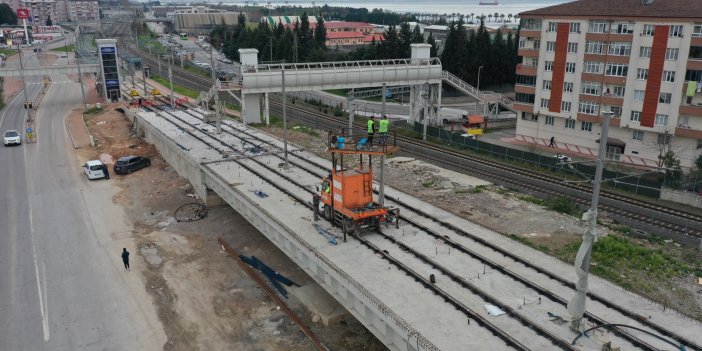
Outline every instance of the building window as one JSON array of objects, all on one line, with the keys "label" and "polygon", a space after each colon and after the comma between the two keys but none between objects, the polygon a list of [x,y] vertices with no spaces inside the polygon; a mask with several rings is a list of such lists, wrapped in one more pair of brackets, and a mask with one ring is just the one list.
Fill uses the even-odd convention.
[{"label": "building window", "polygon": [[700,70],[693,70],[690,69],[686,70],[685,80],[688,81],[692,80],[695,81],[702,81],[702,71]]},{"label": "building window", "polygon": [[659,103],[670,104],[672,99],[672,94],[670,93],[660,93],[659,98]]},{"label": "building window", "polygon": [[624,97],[625,93],[625,87],[623,86],[614,86],[612,90],[612,94],[617,97]]},{"label": "building window", "polygon": [[516,93],[515,96],[515,101],[519,103],[534,104],[535,100],[535,95],[533,94],[520,93]]},{"label": "building window", "polygon": [[675,82],[675,71],[663,71],[663,75],[662,80],[666,82]]},{"label": "building window", "polygon": [[544,61],[545,65],[544,70],[547,71],[552,71],[553,69],[553,61]]},{"label": "building window", "polygon": [[655,25],[649,24],[644,25],[642,35],[643,36],[653,36],[655,33]]},{"label": "building window", "polygon": [[584,64],[584,72],[587,73],[591,73],[598,74],[602,73],[603,62],[591,61],[586,61]]},{"label": "building window", "polygon": [[519,48],[524,48],[526,45],[526,38],[521,37],[520,39],[519,37]]},{"label": "building window", "polygon": [[541,40],[534,40],[533,45],[533,46],[535,50],[539,50],[540,48],[540,46]]},{"label": "building window", "polygon": [[556,32],[557,30],[558,23],[556,22],[548,22],[548,32]]},{"label": "building window", "polygon": [[542,98],[541,101],[541,108],[547,108],[549,107],[550,99],[548,99]]},{"label": "building window", "polygon": [[565,69],[566,73],[575,73],[576,64],[571,62],[567,62],[566,65]]},{"label": "building window", "polygon": [[672,136],[669,134],[659,134],[657,137],[657,141],[658,145],[670,145]]},{"label": "building window", "polygon": [[532,30],[541,30],[542,23],[542,19],[538,19],[524,18],[526,19],[521,19],[521,26],[523,29]]},{"label": "building window", "polygon": [[683,37],[683,26],[681,25],[671,25],[669,31],[669,36],[672,37]]},{"label": "building window", "polygon": [[655,119],[654,125],[659,126],[666,126],[668,122],[668,115],[662,114],[656,114]]},{"label": "building window", "polygon": [[518,75],[516,77],[516,85],[532,86],[536,86],[536,76]]},{"label": "building window", "polygon": [[636,101],[642,101],[644,100],[645,92],[644,90],[635,90],[633,100]]},{"label": "building window", "polygon": [[554,125],[555,117],[553,116],[546,116],[545,121],[545,125]]},{"label": "building window", "polygon": [[565,128],[570,129],[574,129],[575,127],[575,120],[571,119],[566,119],[565,122]]},{"label": "building window", "polygon": [[637,74],[636,79],[639,80],[644,80],[648,79],[648,69],[639,68],[638,70],[637,68]]},{"label": "building window", "polygon": [[632,139],[635,140],[639,141],[643,141],[644,133],[643,131],[638,130],[634,130],[633,132]]},{"label": "building window", "polygon": [[555,52],[556,42],[551,41],[547,41],[546,51],[549,52]]},{"label": "building window", "polygon": [[571,111],[571,105],[572,105],[570,101],[562,101],[561,104],[561,110],[565,112],[567,112]]},{"label": "building window", "polygon": [[631,53],[631,43],[627,42],[613,42],[609,44],[608,52],[610,55],[625,56],[629,56]]},{"label": "building window", "polygon": [[613,24],[612,29],[612,33],[621,34],[632,34],[634,29],[634,24],[629,22],[618,22]]},{"label": "building window", "polygon": [[580,23],[578,22],[571,22],[569,25],[570,33],[580,33]]},{"label": "building window", "polygon": [[577,53],[578,45],[578,43],[573,42],[569,42],[568,45],[567,49],[568,53]]},{"label": "building window", "polygon": [[630,120],[632,122],[640,123],[641,112],[639,111],[631,111]]},{"label": "building window", "polygon": [[581,124],[581,131],[592,131],[592,122],[588,122],[582,121]]},{"label": "building window", "polygon": [[599,104],[594,102],[586,101],[584,101],[579,103],[578,113],[582,113],[592,115],[598,115],[599,109]]},{"label": "building window", "polygon": [[626,77],[628,73],[628,64],[607,63],[605,74],[609,76],[619,76]]},{"label": "building window", "polygon": [[651,52],[652,47],[643,46],[641,47],[640,48],[640,55],[639,53],[640,58],[650,58]]},{"label": "building window", "polygon": [[581,92],[582,94],[593,95],[599,96],[601,92],[601,84],[597,82],[587,82],[587,81],[582,83],[581,88]]},{"label": "building window", "polygon": [[693,27],[693,31],[692,36],[695,37],[702,37],[702,25],[698,24],[697,24]]},{"label": "building window", "polygon": [[666,60],[677,60],[679,55],[679,49],[677,48],[668,48],[666,51]]},{"label": "building window", "polygon": [[573,82],[564,82],[564,91],[572,93],[573,91]]},{"label": "building window", "polygon": [[553,83],[549,80],[544,80],[542,83],[542,89],[545,90],[551,90],[551,83]]},{"label": "building window", "polygon": [[612,112],[612,116],[616,117],[620,117],[621,115],[622,107],[620,106],[610,106],[610,111]]},{"label": "building window", "polygon": [[603,42],[599,41],[587,41],[586,44],[586,53],[593,54],[602,54],[603,44]]},{"label": "building window", "polygon": [[588,32],[593,33],[605,33],[607,32],[609,28],[608,23],[607,21],[597,20],[590,20],[588,23]]}]

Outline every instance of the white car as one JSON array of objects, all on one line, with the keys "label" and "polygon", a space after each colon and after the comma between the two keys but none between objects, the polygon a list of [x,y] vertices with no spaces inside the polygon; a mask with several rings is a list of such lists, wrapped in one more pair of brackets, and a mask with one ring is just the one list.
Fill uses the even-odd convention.
[{"label": "white car", "polygon": [[560,154],[557,154],[552,157],[555,159],[560,163],[565,163],[570,162],[573,160],[568,156]]},{"label": "white car", "polygon": [[105,176],[103,169],[105,166],[101,161],[97,160],[91,160],[86,162],[83,166],[83,170],[89,180],[104,178]]},{"label": "white car", "polygon": [[4,135],[3,141],[5,146],[12,145],[21,145],[21,134],[16,130],[7,130]]}]

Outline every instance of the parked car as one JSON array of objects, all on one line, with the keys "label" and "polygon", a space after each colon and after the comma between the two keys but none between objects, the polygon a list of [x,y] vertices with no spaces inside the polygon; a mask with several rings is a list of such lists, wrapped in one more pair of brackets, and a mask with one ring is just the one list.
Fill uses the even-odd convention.
[{"label": "parked car", "polygon": [[5,146],[12,145],[21,145],[21,137],[20,133],[16,130],[7,130],[4,135],[4,144]]},{"label": "parked car", "polygon": [[565,163],[570,162],[573,160],[568,156],[560,154],[557,154],[552,157],[555,159],[560,163]]},{"label": "parked car", "polygon": [[106,177],[103,171],[104,164],[98,160],[91,160],[86,162],[83,166],[83,170],[89,180],[97,179]]},{"label": "parked car", "polygon": [[118,174],[128,174],[137,170],[150,166],[150,161],[147,157],[139,156],[126,156],[117,160],[114,166],[114,172]]}]

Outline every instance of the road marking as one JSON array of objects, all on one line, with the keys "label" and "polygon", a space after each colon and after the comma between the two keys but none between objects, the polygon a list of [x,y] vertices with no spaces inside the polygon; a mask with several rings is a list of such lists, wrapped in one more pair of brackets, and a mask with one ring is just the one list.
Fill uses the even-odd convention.
[{"label": "road marking", "polygon": [[[6,105],[2,114],[2,116],[0,116],[0,126],[2,125],[2,121],[4,120],[5,115],[9,109],[9,107],[19,96],[20,95],[19,92],[15,94],[15,95],[7,105]],[[20,91],[21,93],[21,90]]]},{"label": "road marking", "polygon": [[[42,317],[42,321],[43,335],[45,341],[48,341],[50,337],[50,334],[48,322],[48,305],[45,310],[45,302],[47,298],[46,289],[42,295],[42,286],[39,274],[38,261],[35,246],[33,221],[31,201],[30,199],[29,204],[30,234],[32,241],[32,247],[35,270],[39,299],[40,309]],[[42,262],[44,281],[44,289],[46,288],[45,264]]]}]

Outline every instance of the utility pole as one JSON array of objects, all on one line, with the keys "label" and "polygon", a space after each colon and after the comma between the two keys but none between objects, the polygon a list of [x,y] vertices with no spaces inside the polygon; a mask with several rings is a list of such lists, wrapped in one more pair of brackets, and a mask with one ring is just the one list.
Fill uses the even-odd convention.
[{"label": "utility pole", "polygon": [[214,86],[215,96],[214,95],[215,101],[215,117],[217,129],[217,133],[221,133],[221,117],[220,112],[219,91],[217,88],[217,83],[216,70],[214,56],[214,48],[211,48],[210,51],[211,56],[212,74],[212,78]]},{"label": "utility pole", "polygon": [[603,111],[602,129],[599,142],[599,148],[590,209],[583,215],[583,219],[589,221],[588,229],[582,236],[583,240],[579,249],[576,255],[575,264],[575,269],[577,278],[575,294],[568,304],[567,309],[572,318],[571,323],[571,327],[575,330],[580,330],[580,324],[582,320],[585,309],[587,294],[592,248],[597,237],[597,212],[603,169],[604,160],[606,155],[609,122],[613,113],[610,111]]},{"label": "utility pole", "polygon": [[87,107],[86,97],[85,92],[83,80],[83,78],[80,67],[80,59],[83,57],[79,55],[79,56],[76,60],[79,76],[79,81],[81,86],[81,90],[84,107],[84,112],[86,112],[88,108]]},{"label": "utility pole", "polygon": [[422,95],[424,99],[423,118],[423,140],[426,141],[427,137],[428,122],[429,112],[429,105],[431,85],[428,82],[423,84],[423,90]]},{"label": "utility pole", "polygon": [[[385,183],[384,180],[384,168],[386,156],[385,153],[382,153],[380,161],[380,179],[379,202],[382,207],[384,204],[384,197],[385,199],[384,188]],[[381,90],[382,95],[381,114],[380,120],[383,120],[386,115],[386,102],[387,84],[385,81],[382,86],[382,92]],[[384,144],[385,148],[388,142],[387,135],[387,131],[384,137],[385,146]],[[383,136],[380,137],[383,139]]]},{"label": "utility pole", "polygon": [[[169,61],[168,73],[170,86],[170,96],[171,108],[175,108],[175,102],[173,93],[173,89],[172,70],[172,61]],[[172,55],[171,58],[172,60]]]},{"label": "utility pole", "polygon": [[285,71],[284,64],[281,64],[282,91],[282,109],[283,117],[284,139],[284,166],[286,170],[288,167],[288,137],[287,125],[286,102],[286,92],[285,87],[286,89],[285,78]]},{"label": "utility pole", "polygon": [[352,88],[350,92],[347,95],[347,106],[349,113],[349,136],[353,135],[353,134],[354,112],[352,108],[352,102],[354,99],[354,88]]},{"label": "utility pole", "polygon": [[26,83],[25,78],[23,73],[24,71],[23,66],[22,55],[22,51],[20,46],[20,42],[18,40],[18,50],[20,65],[20,72],[22,83],[24,100],[25,102],[25,113],[26,111],[25,119],[27,123],[28,123],[32,122],[28,104],[29,102],[27,94]]}]

